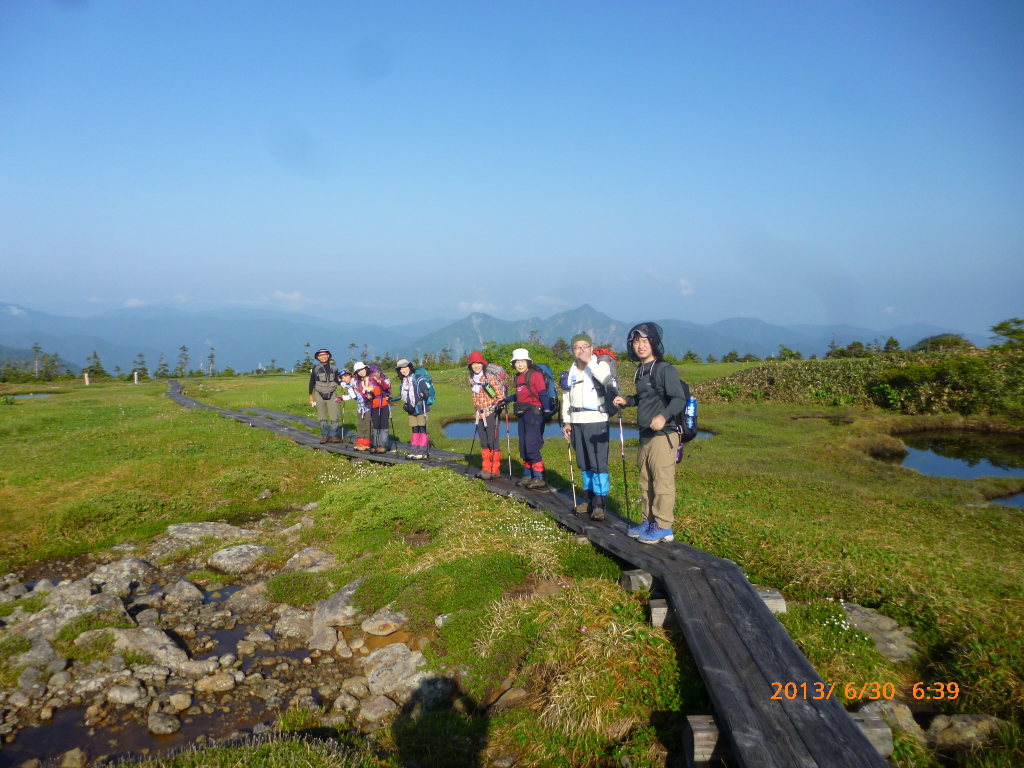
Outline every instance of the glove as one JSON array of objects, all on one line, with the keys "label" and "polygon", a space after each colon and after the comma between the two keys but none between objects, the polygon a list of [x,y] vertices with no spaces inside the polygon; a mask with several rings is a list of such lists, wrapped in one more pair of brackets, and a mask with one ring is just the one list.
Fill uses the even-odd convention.
[{"label": "glove", "polygon": [[403,402],[403,407],[407,414],[411,415],[415,415],[416,410],[415,406],[411,405],[407,402]]},{"label": "glove", "polygon": [[496,403],[493,408],[493,414],[496,416],[500,416],[507,404],[505,400],[501,400]]}]

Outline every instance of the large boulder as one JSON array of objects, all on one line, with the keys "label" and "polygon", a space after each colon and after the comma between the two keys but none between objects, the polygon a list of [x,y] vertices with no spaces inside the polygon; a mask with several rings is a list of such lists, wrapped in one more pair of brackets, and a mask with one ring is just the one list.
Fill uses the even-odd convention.
[{"label": "large boulder", "polygon": [[344,637],[336,631],[335,627],[349,626],[354,623],[355,608],[349,605],[350,598],[364,579],[360,578],[339,590],[329,598],[316,603],[313,610],[309,647],[313,650],[330,651],[336,648],[339,642],[344,642]]},{"label": "large boulder", "polygon": [[267,586],[265,581],[259,581],[233,593],[224,604],[225,609],[235,614],[248,615],[262,612],[271,605],[263,596]]},{"label": "large boulder", "polygon": [[181,579],[164,592],[164,598],[167,602],[176,604],[185,607],[194,607],[204,604],[204,596],[201,590],[193,583],[185,579]]},{"label": "large boulder", "polygon": [[982,747],[997,736],[1000,731],[1009,724],[993,716],[967,714],[950,716],[940,715],[933,720],[928,730],[927,735],[932,747],[937,750],[974,750]]},{"label": "large boulder", "polygon": [[273,551],[270,547],[249,543],[225,548],[211,555],[207,562],[210,567],[219,572],[235,575],[245,573],[255,568],[260,559]]},{"label": "large boulder", "polygon": [[305,642],[309,640],[312,634],[312,612],[292,607],[286,607],[274,627],[275,638],[289,638]]},{"label": "large boulder", "polygon": [[319,548],[311,547],[294,554],[285,564],[281,572],[300,571],[310,573],[317,573],[337,567],[338,563],[337,558],[331,553]]},{"label": "large boulder", "polygon": [[403,611],[393,611],[389,605],[377,611],[361,623],[361,627],[365,633],[377,636],[387,636],[399,630],[408,623],[408,617]]},{"label": "large boulder", "polygon": [[157,571],[150,563],[135,557],[128,557],[116,562],[101,566],[86,577],[92,584],[103,585],[110,582],[121,583],[125,582],[132,583],[142,583],[150,578]]},{"label": "large boulder", "polygon": [[257,532],[224,523],[208,522],[173,524],[168,526],[167,534],[170,538],[179,540],[186,545],[199,543],[204,539],[211,538],[223,541],[228,541],[254,537]]},{"label": "large boulder", "polygon": [[377,723],[394,714],[399,709],[395,702],[383,695],[378,695],[367,700],[362,706],[359,713],[360,718],[371,723]]},{"label": "large boulder", "polygon": [[113,638],[113,650],[120,652],[130,651],[149,656],[155,664],[169,668],[173,672],[181,676],[196,679],[212,674],[220,668],[217,660],[198,661],[190,660],[185,652],[166,634],[158,628],[148,626],[130,630],[120,629],[109,629],[91,630],[84,633],[75,640],[76,646],[88,643],[101,633],[109,633]]}]

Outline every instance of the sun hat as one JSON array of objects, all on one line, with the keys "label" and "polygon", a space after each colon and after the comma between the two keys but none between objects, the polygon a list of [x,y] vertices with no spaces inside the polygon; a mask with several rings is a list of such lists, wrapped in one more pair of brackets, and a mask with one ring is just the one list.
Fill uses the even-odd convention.
[{"label": "sun hat", "polygon": [[526,348],[516,348],[513,352],[511,362],[514,363],[519,360],[524,360],[528,362],[533,362],[529,352]]},{"label": "sun hat", "polygon": [[367,367],[362,361],[359,361],[354,364],[353,368],[353,372],[358,372],[358,371]]},{"label": "sun hat", "polygon": [[329,358],[331,357],[331,353],[328,349],[322,348],[315,353],[314,357],[317,358],[322,354],[327,354]]},{"label": "sun hat", "polygon": [[593,346],[593,341],[591,337],[587,334],[581,332],[571,338],[570,344],[570,348],[574,347],[577,342],[581,341],[585,341],[588,345]]},{"label": "sun hat", "polygon": [[396,363],[396,372],[399,372],[401,368],[406,367],[412,368],[412,364],[408,359],[404,358],[400,358]]}]

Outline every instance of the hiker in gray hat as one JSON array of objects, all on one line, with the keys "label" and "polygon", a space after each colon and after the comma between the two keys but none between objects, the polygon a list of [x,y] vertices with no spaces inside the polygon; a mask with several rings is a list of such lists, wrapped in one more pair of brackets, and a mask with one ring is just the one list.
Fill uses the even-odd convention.
[{"label": "hiker in gray hat", "polygon": [[331,352],[321,347],[315,355],[317,362],[311,370],[309,385],[309,396],[310,406],[316,406],[321,434],[320,444],[329,442],[340,443],[339,428],[339,406],[334,394],[341,383],[340,371],[331,359]]}]

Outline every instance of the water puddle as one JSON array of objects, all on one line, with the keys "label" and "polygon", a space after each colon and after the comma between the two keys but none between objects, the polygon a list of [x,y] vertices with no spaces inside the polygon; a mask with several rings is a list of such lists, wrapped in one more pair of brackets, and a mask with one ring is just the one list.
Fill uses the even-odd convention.
[{"label": "water puddle", "polygon": [[1012,496],[992,499],[991,502],[999,505],[1017,508],[1024,509],[1024,493],[1020,493]]},{"label": "water puddle", "polygon": [[15,399],[42,398],[51,397],[51,394],[40,393],[36,394],[30,393],[31,394],[15,395],[14,396]]},{"label": "water puddle", "polygon": [[[454,439],[472,439],[477,426],[471,421],[450,423],[444,427],[444,433],[446,437]],[[545,425],[544,434],[545,439],[563,439],[561,428],[556,422]],[[626,440],[639,439],[640,434],[638,429],[634,427],[623,427],[623,436]],[[511,438],[518,438],[518,425],[516,421],[510,420],[509,431]],[[619,441],[619,431],[616,423],[610,429],[610,437],[612,441]],[[697,438],[709,438],[714,436],[712,432],[701,431],[697,433]],[[505,430],[503,422],[499,428],[500,437],[505,438]]]},{"label": "water puddle", "polygon": [[1024,439],[1019,436],[950,430],[911,433],[900,435],[907,447],[908,454],[899,464],[906,468],[913,469],[926,475],[970,480],[982,477],[1001,477],[1024,478]]}]

